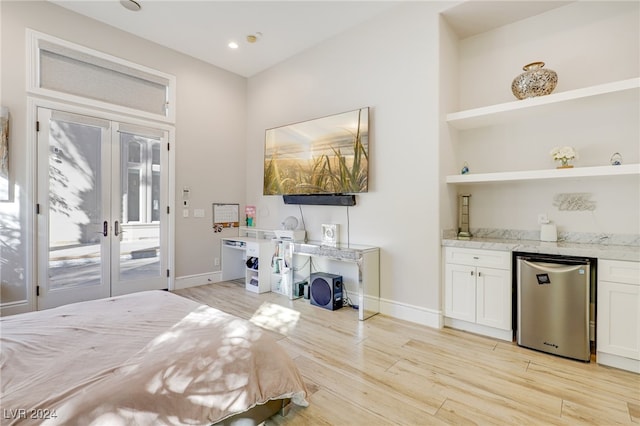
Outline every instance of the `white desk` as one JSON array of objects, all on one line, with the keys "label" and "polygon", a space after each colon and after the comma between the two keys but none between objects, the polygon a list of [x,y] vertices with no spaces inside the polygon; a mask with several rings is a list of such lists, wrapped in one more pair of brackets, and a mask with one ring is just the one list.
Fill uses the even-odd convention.
[{"label": "white desk", "polygon": [[[358,305],[358,319],[364,320],[380,312],[379,247],[350,244],[340,244],[334,247],[311,241],[312,242],[293,242],[293,261],[302,256],[310,257],[313,262],[313,270],[309,269],[307,274],[298,274],[298,278],[292,275],[289,279],[290,284],[296,283],[301,275],[308,277],[311,272],[326,272],[342,276],[346,295],[354,305]],[[258,244],[258,253],[251,254],[260,258],[259,289],[247,285],[247,289],[253,291],[274,291],[274,281],[283,275],[273,274],[270,263],[275,247],[273,231],[250,228],[240,228],[245,236],[222,238],[222,281],[245,277],[248,284],[250,278],[255,275],[255,271],[248,271],[245,264],[246,256],[245,250],[247,245]],[[289,298],[294,298],[293,294],[288,294]]]}]

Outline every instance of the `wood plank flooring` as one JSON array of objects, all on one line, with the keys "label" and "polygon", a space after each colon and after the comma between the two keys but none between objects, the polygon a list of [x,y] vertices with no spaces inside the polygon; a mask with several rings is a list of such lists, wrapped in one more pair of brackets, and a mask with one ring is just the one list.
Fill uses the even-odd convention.
[{"label": "wood plank flooring", "polygon": [[379,315],[358,322],[356,310],[345,308],[332,312],[313,306],[303,299],[291,301],[275,293],[254,294],[246,291],[242,285],[235,282],[223,282],[180,290],[175,293],[252,321],[268,329],[295,361],[308,386],[310,407],[294,407],[286,417],[274,416],[266,425],[437,425],[441,424],[470,425],[640,425],[640,375],[590,363],[569,360],[519,347],[515,344],[446,328],[439,330]]}]

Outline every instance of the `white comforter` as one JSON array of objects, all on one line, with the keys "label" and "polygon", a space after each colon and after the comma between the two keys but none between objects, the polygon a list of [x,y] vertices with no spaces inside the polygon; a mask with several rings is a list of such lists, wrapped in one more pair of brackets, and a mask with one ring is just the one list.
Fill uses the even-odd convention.
[{"label": "white comforter", "polygon": [[211,424],[272,399],[289,398],[298,405],[306,406],[306,388],[293,361],[275,341],[261,329],[247,321],[165,291],[152,291],[62,306],[58,308],[0,318],[0,365],[2,424],[76,424],[80,425]]}]

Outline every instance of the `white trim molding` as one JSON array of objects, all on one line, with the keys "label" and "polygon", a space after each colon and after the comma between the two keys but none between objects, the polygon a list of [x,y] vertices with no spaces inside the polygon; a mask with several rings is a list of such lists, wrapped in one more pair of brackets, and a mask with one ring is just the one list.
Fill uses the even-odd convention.
[{"label": "white trim molding", "polygon": [[443,316],[441,311],[424,308],[386,299],[380,298],[380,313],[395,318],[412,322],[434,328],[443,328]]},{"label": "white trim molding", "polygon": [[216,272],[211,272],[207,273],[184,276],[180,277],[176,277],[174,287],[175,290],[184,289],[208,284],[220,282],[222,281],[221,276],[222,274],[220,270]]}]

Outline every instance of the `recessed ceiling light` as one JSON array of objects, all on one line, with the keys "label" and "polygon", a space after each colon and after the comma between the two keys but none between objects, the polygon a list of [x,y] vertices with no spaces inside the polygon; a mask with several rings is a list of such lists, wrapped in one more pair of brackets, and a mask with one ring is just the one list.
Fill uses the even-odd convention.
[{"label": "recessed ceiling light", "polygon": [[260,32],[256,32],[255,34],[251,34],[246,36],[246,38],[247,42],[252,43],[258,42],[262,35],[262,33]]},{"label": "recessed ceiling light", "polygon": [[228,47],[232,49],[237,49],[239,47],[238,43],[234,42],[236,41],[232,41],[228,43]]},{"label": "recessed ceiling light", "polygon": [[120,0],[120,4],[127,9],[131,11],[139,11],[141,8],[141,4],[134,0]]}]

